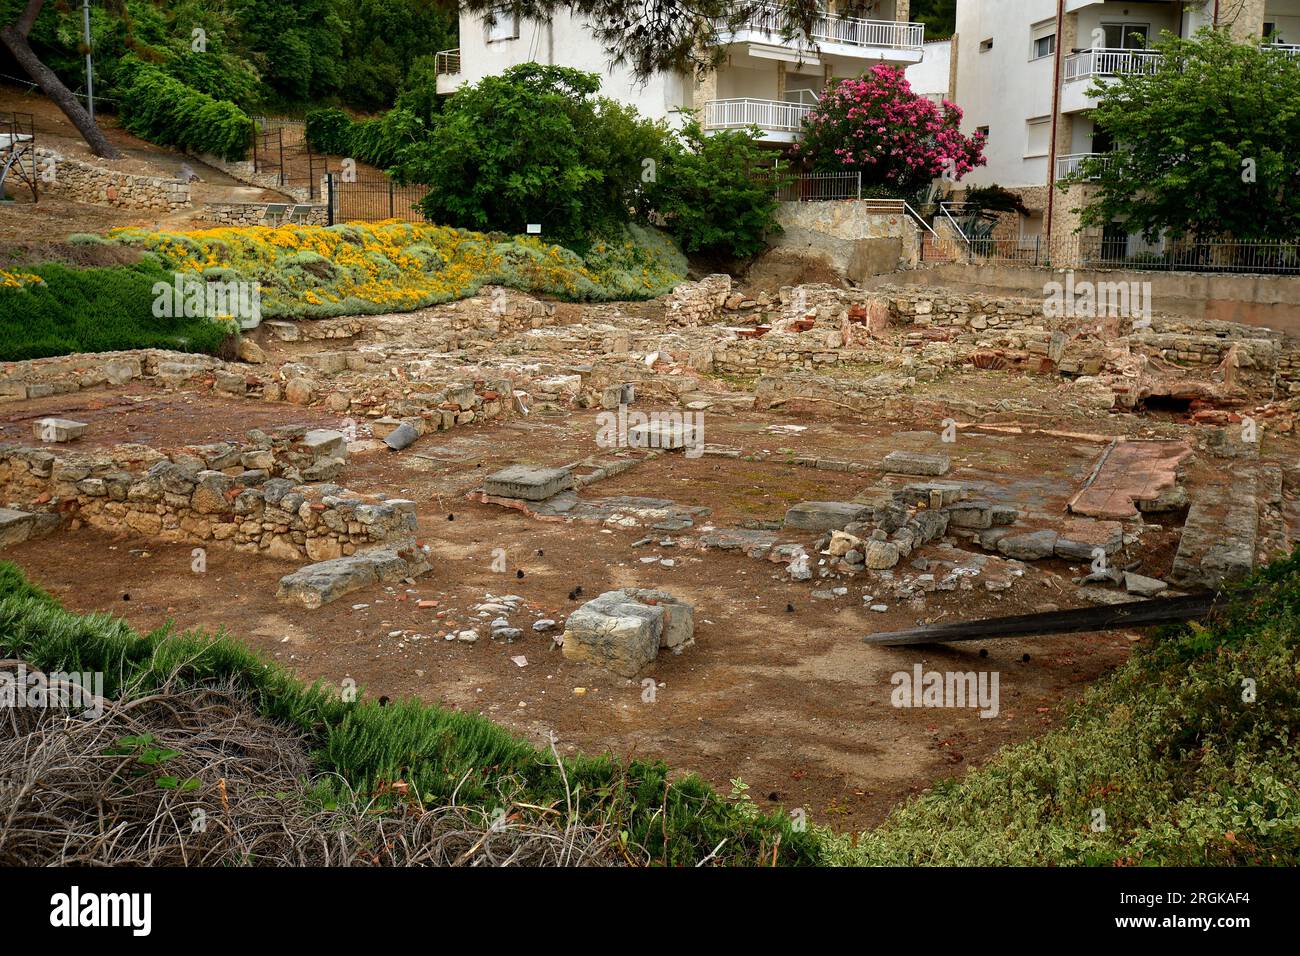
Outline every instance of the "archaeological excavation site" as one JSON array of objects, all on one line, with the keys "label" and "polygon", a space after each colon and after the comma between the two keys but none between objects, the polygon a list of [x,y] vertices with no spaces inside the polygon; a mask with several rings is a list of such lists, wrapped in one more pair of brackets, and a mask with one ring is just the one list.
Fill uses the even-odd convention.
[{"label": "archaeological excavation site", "polygon": [[[1043,298],[927,284],[919,272],[910,284],[801,284],[758,291],[711,274],[645,302],[563,303],[492,286],[452,303],[398,314],[261,322],[227,358],[151,349],[21,360],[0,367],[0,541],[4,557],[72,612],[115,614],[143,635],[160,628],[225,634],[304,680],[383,702],[409,699],[485,717],[543,749],[665,762],[725,793],[741,780],[760,811],[796,812],[839,833],[877,826],[900,803],[1055,728],[1063,710],[1152,633],[1123,623],[1124,611],[1216,592],[1289,553],[1295,541],[1300,340],[1262,326],[1155,312],[1139,317],[1055,317]],[[1095,616],[1081,627],[893,644],[872,636],[1070,610]],[[927,673],[994,674],[993,692],[935,708],[920,686]],[[898,696],[915,674],[915,700]]]}]

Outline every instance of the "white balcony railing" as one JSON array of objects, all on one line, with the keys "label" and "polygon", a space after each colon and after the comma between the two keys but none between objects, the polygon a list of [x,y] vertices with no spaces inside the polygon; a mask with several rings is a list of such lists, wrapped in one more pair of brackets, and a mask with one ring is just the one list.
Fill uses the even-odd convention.
[{"label": "white balcony railing", "polygon": [[1099,76],[1113,76],[1134,73],[1153,73],[1157,67],[1161,54],[1155,51],[1124,49],[1094,48],[1071,54],[1064,59],[1064,82],[1070,82],[1090,79]]},{"label": "white balcony railing", "polygon": [[[1102,163],[1104,167],[1106,161],[1104,157],[1108,154],[1088,152],[1058,156],[1056,162],[1056,179],[1061,180],[1074,177],[1081,171],[1084,161],[1098,157],[1103,157]],[[1086,178],[1093,179],[1097,178],[1095,174]]]},{"label": "white balcony railing", "polygon": [[[867,48],[881,48],[921,52],[924,47],[924,24],[890,21],[878,21],[849,17],[822,16],[814,19],[809,39],[817,43],[828,43]],[[789,20],[780,7],[773,4],[764,4],[758,7],[741,29],[747,28],[777,39],[782,39]],[[724,42],[729,42],[729,36],[734,36],[724,23],[718,24]],[[799,45],[802,38],[795,36],[788,43]],[[800,45],[809,46],[806,40]]]},{"label": "white balcony railing", "polygon": [[[1135,73],[1151,73],[1157,69],[1161,55],[1158,51],[1108,48],[1094,48],[1067,55],[1064,64],[1064,83],[1085,80],[1100,76],[1104,77]],[[1264,49],[1284,56],[1300,57],[1300,44],[1277,44],[1264,44]]]},{"label": "white balcony railing", "polygon": [[756,126],[765,131],[797,133],[801,128],[803,118],[813,109],[812,105],[784,101],[749,98],[734,98],[706,101],[703,111],[703,128],[708,129],[733,129]]},{"label": "white balcony railing", "polygon": [[435,57],[435,75],[458,75],[461,71],[461,56],[459,48],[436,52]]}]

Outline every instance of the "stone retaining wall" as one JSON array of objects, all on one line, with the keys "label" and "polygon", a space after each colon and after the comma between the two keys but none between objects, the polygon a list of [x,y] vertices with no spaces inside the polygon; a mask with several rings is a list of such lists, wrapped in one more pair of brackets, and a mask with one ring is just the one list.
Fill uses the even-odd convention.
[{"label": "stone retaining wall", "polygon": [[360,418],[396,417],[410,422],[420,434],[495,418],[509,409],[514,384],[506,378],[465,383],[420,380],[429,377],[417,360],[403,364],[400,375],[391,375],[383,353],[375,351],[324,352],[307,355],[303,361],[268,370],[265,366],[225,362],[210,356],[151,349],[139,351],[61,356],[0,365],[0,402],[72,393],[82,389],[142,380],[165,387],[206,387],[235,396],[301,405],[322,405],[330,411]]},{"label": "stone retaining wall", "polygon": [[[205,461],[187,453],[167,457],[143,446],[121,446],[109,452],[57,455],[45,449],[8,445],[0,447],[0,497],[27,510],[44,510],[115,533],[129,530],[165,541],[215,543],[240,551],[287,559],[323,560],[354,553],[358,548],[386,541],[411,539],[416,529],[415,502],[402,499],[382,500],[350,493],[337,485],[299,486],[287,478],[272,478],[262,469],[246,469],[237,463],[223,470],[204,467]],[[144,473],[132,470],[151,461]]]},{"label": "stone retaining wall", "polygon": [[[264,225],[276,225],[280,223],[268,223],[266,213],[268,203],[235,203],[205,203],[199,218],[226,226],[242,227]],[[313,204],[303,219],[295,225],[305,225],[324,226],[328,225],[328,208],[322,204]]]},{"label": "stone retaining wall", "polygon": [[731,292],[731,277],[725,274],[713,274],[697,282],[686,282],[676,286],[665,299],[666,319],[669,325],[694,326],[711,324],[719,315]]},{"label": "stone retaining wall", "polygon": [[54,150],[38,146],[35,150],[38,180],[42,191],[75,201],[121,208],[173,212],[191,207],[190,184],[177,180],[125,173],[66,157]]}]

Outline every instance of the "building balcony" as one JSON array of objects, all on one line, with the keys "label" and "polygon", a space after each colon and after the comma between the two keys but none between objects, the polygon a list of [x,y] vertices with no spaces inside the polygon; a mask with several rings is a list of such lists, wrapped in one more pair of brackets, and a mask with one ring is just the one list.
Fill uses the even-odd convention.
[{"label": "building balcony", "polygon": [[457,48],[436,52],[435,59],[436,92],[443,95],[452,93],[462,84],[461,51]]},{"label": "building balcony", "polygon": [[786,37],[787,20],[779,6],[765,4],[758,7],[746,22],[731,28],[724,22],[718,22],[718,43],[723,46],[739,46],[742,54],[757,60],[773,60],[818,65],[823,61],[876,60],[902,65],[920,63],[924,50],[924,25],[919,23],[880,21],[830,15],[822,16],[814,20],[811,34]]},{"label": "building balcony", "polygon": [[[1058,156],[1056,160],[1056,180],[1060,181],[1077,176],[1083,167],[1084,161],[1096,158],[1102,158],[1103,166],[1108,153],[1084,153],[1070,154]],[[1092,180],[1098,178],[1095,174],[1085,178]]]},{"label": "building balcony", "polygon": [[733,129],[743,129],[753,126],[761,129],[763,142],[790,143],[798,139],[802,126],[802,120],[814,107],[809,104],[777,100],[749,98],[713,99],[703,104],[701,125],[706,132]]},{"label": "building balcony", "polygon": [[1093,80],[1109,78],[1134,73],[1151,73],[1157,68],[1161,55],[1154,51],[1127,49],[1093,48],[1070,54],[1064,58],[1061,106],[1062,111],[1068,113],[1094,108],[1099,99],[1089,93]]},{"label": "building balcony", "polygon": [[[1061,109],[1065,114],[1096,108],[1099,97],[1090,94],[1093,80],[1103,80],[1129,74],[1155,72],[1162,55],[1157,51],[1134,49],[1094,48],[1071,53],[1064,58]],[[1264,44],[1265,49],[1283,56],[1300,57],[1300,44]]]}]

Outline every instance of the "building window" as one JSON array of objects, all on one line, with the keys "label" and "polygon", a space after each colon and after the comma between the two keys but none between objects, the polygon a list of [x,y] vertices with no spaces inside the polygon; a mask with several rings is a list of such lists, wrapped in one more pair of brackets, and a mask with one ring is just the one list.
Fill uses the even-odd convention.
[{"label": "building window", "polygon": [[1097,32],[1101,32],[1105,48],[1110,49],[1147,49],[1150,31],[1150,25],[1145,23],[1124,22],[1126,23],[1104,23]]},{"label": "building window", "polygon": [[1056,51],[1055,20],[1049,20],[1031,27],[1031,50],[1030,61],[1052,56]]},{"label": "building window", "polygon": [[1026,120],[1026,137],[1025,158],[1031,158],[1044,157],[1048,154],[1050,145],[1051,116],[1044,116]]},{"label": "building window", "polygon": [[980,126],[976,128],[976,132],[984,137],[985,141],[987,142],[989,136],[990,130],[990,126]]},{"label": "building window", "polygon": [[495,21],[490,23],[485,22],[485,40],[489,42],[517,39],[519,35],[519,17],[508,8],[499,8],[493,11]]},{"label": "building window", "polygon": [[988,38],[980,43],[979,48],[981,53],[985,53],[991,51],[993,47],[993,38]]}]

